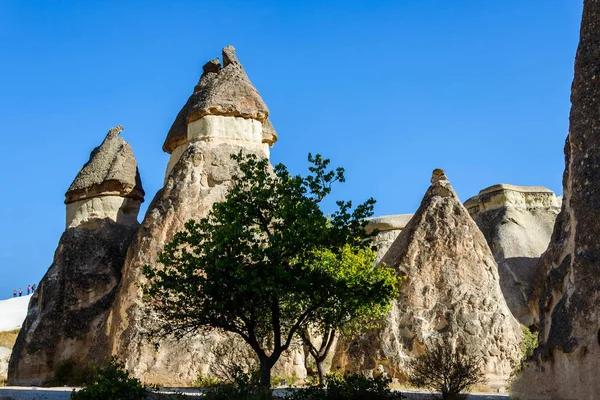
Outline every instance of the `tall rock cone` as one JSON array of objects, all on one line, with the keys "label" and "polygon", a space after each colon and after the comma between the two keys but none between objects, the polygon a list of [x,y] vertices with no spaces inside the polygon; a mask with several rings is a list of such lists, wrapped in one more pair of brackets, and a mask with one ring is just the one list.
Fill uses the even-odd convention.
[{"label": "tall rock cone", "polygon": [[340,347],[339,351],[345,353],[336,355],[337,363],[350,369],[383,369],[393,377],[406,370],[407,361],[422,354],[428,345],[439,339],[443,339],[451,345],[463,347],[484,359],[486,372],[491,386],[503,386],[511,371],[511,361],[519,357],[519,345],[522,333],[519,325],[507,307],[500,288],[497,267],[485,238],[458,198],[444,172],[437,168],[433,173],[431,184],[424,197],[418,210],[398,236],[382,260],[387,265],[395,268],[398,274],[407,277],[400,288],[400,295],[382,329],[372,334],[368,340],[355,342]]},{"label": "tall rock cone", "polygon": [[67,205],[67,228],[60,239],[52,264],[41,281],[30,302],[27,316],[14,347],[9,364],[8,378],[10,385],[42,385],[52,378],[56,367],[62,363],[74,363],[99,364],[111,356],[105,324],[109,309],[115,299],[127,250],[138,229],[137,215],[144,195],[135,158],[130,146],[118,136],[122,128],[118,127],[110,130],[102,144],[91,152],[90,159],[78,174],[65,196]]},{"label": "tall rock cone", "polygon": [[540,321],[539,344],[529,368],[523,372],[513,388],[517,399],[567,399],[590,400],[598,398],[600,391],[600,309],[600,204],[599,196],[600,190],[600,81],[600,0],[585,0],[580,33],[580,40],[576,56],[571,98],[570,127],[565,147],[565,170],[563,178],[564,197],[561,211],[556,222],[549,247],[543,257],[540,267],[544,282],[539,303]]},{"label": "tall rock cone", "polygon": [[[193,93],[176,118],[162,148],[172,156],[167,169],[164,187],[157,193],[148,210],[140,230],[129,251],[125,265],[123,281],[118,300],[112,310],[110,321],[113,354],[118,355],[134,375],[147,383],[166,385],[188,385],[195,380],[199,372],[205,375],[211,375],[211,365],[223,362],[219,357],[235,357],[235,349],[228,350],[221,345],[238,346],[232,337],[215,333],[194,335],[178,341],[170,338],[163,338],[157,350],[143,334],[152,321],[146,313],[140,283],[144,282],[142,268],[146,265],[157,268],[157,255],[176,232],[183,230],[185,222],[191,219],[200,219],[209,213],[214,203],[224,200],[231,185],[232,176],[238,171],[238,164],[230,158],[232,154],[249,153],[269,157],[269,146],[275,142],[277,135],[268,120],[268,110],[237,59],[233,47],[223,48],[223,64],[217,58],[207,63]],[[305,375],[302,355],[295,353],[284,357],[277,367],[281,376]],[[241,360],[228,360],[236,364]]]}]

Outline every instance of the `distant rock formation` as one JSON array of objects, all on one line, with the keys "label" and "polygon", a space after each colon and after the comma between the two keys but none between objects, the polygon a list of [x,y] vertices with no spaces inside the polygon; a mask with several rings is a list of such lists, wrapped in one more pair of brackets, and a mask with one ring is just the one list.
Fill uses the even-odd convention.
[{"label": "distant rock formation", "polygon": [[520,355],[519,345],[522,335],[519,324],[509,311],[500,289],[496,264],[484,237],[458,198],[443,171],[438,169],[433,172],[430,186],[418,210],[394,242],[381,261],[395,268],[398,274],[407,277],[400,289],[400,299],[396,302],[382,330],[360,340],[343,344],[339,347],[334,362],[345,369],[358,370],[384,370],[393,377],[405,370],[406,361],[423,353],[430,341],[441,337],[454,345],[463,345],[484,358],[486,371],[492,386],[503,386],[511,371],[511,361]]},{"label": "distant rock formation", "polygon": [[[278,138],[268,119],[268,109],[251,83],[236,56],[232,46],[223,49],[223,64],[217,59],[208,62],[203,68],[203,73],[192,94],[174,121],[163,147],[171,156],[167,169],[164,186],[156,195],[148,210],[139,232],[130,249],[125,263],[123,282],[118,299],[111,312],[110,320],[112,353],[120,356],[134,375],[147,383],[173,385],[186,385],[194,381],[198,373],[210,374],[210,365],[219,361],[211,349],[226,338],[222,334],[198,334],[178,342],[169,338],[162,340],[158,352],[142,334],[152,322],[145,312],[139,284],[144,281],[142,266],[156,264],[157,254],[175,233],[184,229],[184,223],[191,219],[200,219],[209,213],[214,203],[224,200],[231,185],[231,178],[238,170],[237,162],[231,159],[231,154],[252,153],[264,157],[269,157],[269,148]],[[275,367],[275,374],[286,376],[294,375],[301,377],[306,374],[303,357],[300,352],[290,352]]]},{"label": "distant rock formation", "polygon": [[481,190],[478,195],[467,200],[464,204],[484,235],[497,263],[502,292],[513,315],[525,326],[537,326],[536,313],[530,310],[529,301],[535,283],[536,265],[541,255],[547,248],[557,215],[560,209],[560,202],[552,191],[543,187],[530,187],[499,184]]},{"label": "distant rock formation", "polygon": [[371,233],[376,230],[378,231],[375,236],[372,237],[372,241],[377,253],[377,262],[380,261],[394,241],[410,220],[414,214],[398,214],[396,215],[389,215],[370,218],[365,229],[367,233]]},{"label": "distant rock formation", "polygon": [[545,282],[539,303],[540,315],[539,345],[534,357],[536,362],[522,374],[515,386],[515,398],[520,399],[590,400],[597,399],[600,392],[600,381],[598,374],[600,367],[600,156],[600,81],[598,73],[600,69],[600,0],[585,0],[581,25],[580,40],[576,56],[571,98],[570,128],[565,147],[564,197],[561,211],[557,219],[548,251],[544,254],[541,265]]},{"label": "distant rock formation", "polygon": [[11,385],[40,385],[52,376],[55,366],[65,361],[100,363],[111,355],[105,325],[107,313],[115,298],[123,264],[127,250],[139,226],[136,217],[144,195],[134,156],[129,144],[119,137],[121,126],[110,130],[102,144],[91,152],[90,158],[75,179],[66,194],[67,212],[67,227],[60,240],[51,266],[41,281],[30,302],[27,316],[18,337],[9,362],[8,380]]}]

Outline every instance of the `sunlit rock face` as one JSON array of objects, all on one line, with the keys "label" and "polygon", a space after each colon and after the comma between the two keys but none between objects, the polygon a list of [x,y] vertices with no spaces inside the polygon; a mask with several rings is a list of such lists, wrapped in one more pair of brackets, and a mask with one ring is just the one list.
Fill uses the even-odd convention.
[{"label": "sunlit rock face", "polygon": [[356,340],[344,342],[338,347],[334,364],[348,370],[382,370],[394,377],[401,377],[408,360],[422,354],[432,340],[443,339],[455,346],[464,346],[484,358],[486,373],[492,386],[504,386],[511,371],[511,362],[519,356],[519,345],[522,334],[518,323],[509,311],[500,289],[497,267],[486,240],[458,198],[442,170],[434,170],[432,184],[425,195],[418,210],[400,233],[382,259],[383,263],[395,269],[399,275],[407,277],[400,289],[400,295],[382,328]]},{"label": "sunlit rock face", "polygon": [[537,326],[537,312],[529,307],[536,280],[536,266],[542,253],[547,249],[557,215],[560,209],[560,201],[552,191],[543,187],[519,186],[500,184],[482,190],[475,196],[465,202],[465,206],[485,237],[497,262],[501,289],[511,312],[524,326]]},{"label": "sunlit rock face", "polygon": [[[232,176],[238,172],[238,163],[231,159],[231,154],[255,154],[261,157],[269,157],[268,149],[278,138],[268,119],[268,110],[257,91],[251,84],[232,47],[223,49],[223,64],[217,59],[206,64],[198,85],[174,121],[163,147],[171,156],[166,175],[164,187],[157,193],[148,210],[138,234],[131,246],[126,259],[122,284],[117,301],[111,311],[109,323],[112,353],[120,356],[134,375],[147,383],[167,385],[188,385],[195,380],[199,372],[210,376],[210,365],[222,362],[212,349],[226,339],[226,335],[214,333],[192,335],[179,342],[165,337],[157,349],[142,335],[152,321],[145,312],[140,285],[144,280],[142,269],[144,265],[157,266],[157,255],[176,232],[183,230],[186,221],[206,217],[214,203],[224,200],[231,186]],[[295,350],[284,354],[274,370],[274,375],[303,377],[306,373],[302,351]]]},{"label": "sunlit rock face", "polygon": [[542,258],[540,268],[544,282],[539,301],[540,322],[539,345],[531,367],[523,373],[514,388],[516,399],[569,399],[588,400],[597,399],[600,392],[600,380],[597,375],[600,369],[600,253],[600,157],[600,81],[598,74],[600,67],[600,0],[585,0],[571,96],[570,128],[565,147],[565,172],[563,178],[564,197],[561,211],[557,219],[548,250]]},{"label": "sunlit rock face", "polygon": [[57,366],[64,362],[102,363],[111,355],[105,323],[107,314],[115,299],[127,250],[138,229],[137,213],[144,194],[138,172],[136,162],[130,147],[119,135],[121,128],[117,127],[110,130],[103,143],[92,152],[89,160],[79,173],[66,194],[67,212],[67,228],[60,239],[52,264],[38,286],[30,301],[27,315],[14,347],[9,364],[8,379],[11,385],[41,385],[51,378]]}]

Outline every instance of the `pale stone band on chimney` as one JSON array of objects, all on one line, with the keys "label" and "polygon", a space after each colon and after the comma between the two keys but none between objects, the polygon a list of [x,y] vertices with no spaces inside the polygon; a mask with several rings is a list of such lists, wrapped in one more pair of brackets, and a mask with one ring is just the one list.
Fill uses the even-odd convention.
[{"label": "pale stone band on chimney", "polygon": [[269,143],[263,143],[263,124],[259,121],[255,119],[232,116],[214,115],[208,115],[187,124],[187,142],[176,147],[171,154],[165,175],[165,183],[173,168],[177,163],[187,148],[190,143],[201,141],[217,144],[222,143],[232,143],[247,142],[254,143],[262,148],[265,157],[269,158],[270,148]]},{"label": "pale stone band on chimney", "polygon": [[100,196],[77,201],[66,205],[66,229],[77,227],[86,228],[85,224],[92,220],[108,218],[122,225],[138,225],[137,217],[141,204],[140,200],[124,197],[107,195],[109,196]]}]

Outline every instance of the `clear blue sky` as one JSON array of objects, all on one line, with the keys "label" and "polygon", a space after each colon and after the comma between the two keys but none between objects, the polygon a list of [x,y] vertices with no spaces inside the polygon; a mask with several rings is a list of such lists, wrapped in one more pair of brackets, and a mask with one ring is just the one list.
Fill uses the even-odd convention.
[{"label": "clear blue sky", "polygon": [[582,6],[579,0],[544,0],[246,1],[4,1],[0,1],[0,125],[2,140],[0,163],[3,192],[0,201],[0,298],[9,296],[13,288],[38,282],[52,262],[54,250],[64,229],[64,191],[112,125],[124,125],[123,136],[134,148],[147,194],[146,207],[160,187],[168,158],[160,149],[167,131],[198,80],[203,63],[217,56],[224,45],[233,44],[251,79],[271,110],[271,118],[280,138],[272,151],[273,162],[285,162],[293,172],[305,172],[307,152],[319,152],[347,170],[348,181],[334,190],[333,197],[361,201],[371,196],[377,200],[376,215],[415,212],[428,185],[431,172],[436,167],[444,168],[462,200],[493,184],[541,185],[562,193],[563,147],[568,128],[569,95]]}]

